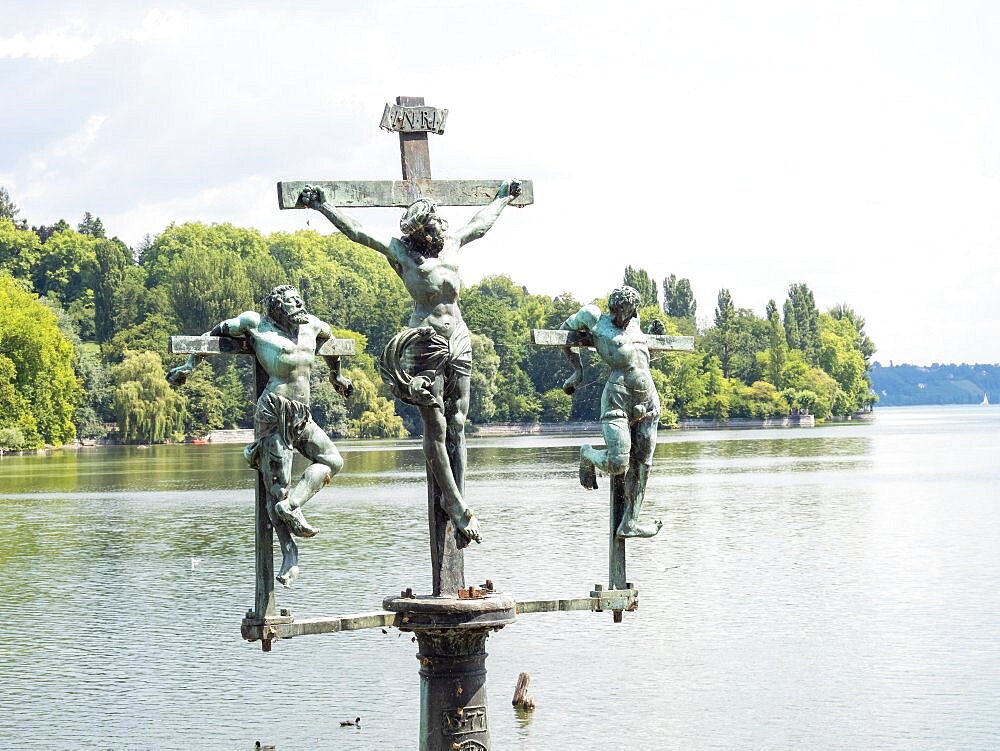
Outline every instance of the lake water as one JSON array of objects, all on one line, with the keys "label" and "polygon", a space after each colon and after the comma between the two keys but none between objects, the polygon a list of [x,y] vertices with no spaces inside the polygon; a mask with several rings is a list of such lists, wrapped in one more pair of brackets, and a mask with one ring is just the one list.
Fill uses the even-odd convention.
[{"label": "lake water", "polygon": [[[996,749],[1000,739],[1000,408],[883,408],[874,422],[796,430],[662,432],[647,495],[647,515],[665,521],[657,539],[629,543],[629,578],[640,589],[640,608],[615,626],[607,612],[526,615],[488,640],[491,732],[495,749],[929,748]],[[156,749],[251,749],[257,739],[281,749],[415,749],[418,718],[418,665],[410,635],[379,629],[278,641],[269,655],[240,639],[239,620],[253,601],[253,478],[236,445],[88,449],[0,459],[0,737],[5,748]],[[607,483],[591,494],[577,485],[575,459],[581,436],[470,440],[469,500],[483,521],[485,542],[465,556],[469,582],[490,580],[519,599],[586,596],[594,583],[607,581]],[[306,507],[322,534],[301,544],[302,573],[293,590],[278,590],[279,604],[301,615],[340,615],[378,609],[383,598],[406,587],[429,590],[423,462],[417,442],[342,444],[346,469]],[[529,671],[537,709],[530,718],[519,718],[509,703],[519,671]],[[339,721],[361,715],[362,729],[339,727]]]}]

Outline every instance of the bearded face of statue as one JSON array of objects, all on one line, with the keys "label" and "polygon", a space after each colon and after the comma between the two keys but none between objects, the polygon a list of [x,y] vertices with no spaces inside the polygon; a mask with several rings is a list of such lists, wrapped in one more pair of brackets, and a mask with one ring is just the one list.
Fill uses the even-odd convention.
[{"label": "bearded face of statue", "polygon": [[304,324],[308,322],[308,317],[301,297],[298,291],[292,287],[282,291],[271,307],[270,313],[279,323],[284,322],[295,324]]},{"label": "bearded face of statue", "polygon": [[406,211],[400,222],[400,228],[404,235],[406,243],[413,251],[425,256],[437,256],[443,248],[448,227],[447,222],[438,215],[436,205],[432,200],[425,198],[416,200]]}]

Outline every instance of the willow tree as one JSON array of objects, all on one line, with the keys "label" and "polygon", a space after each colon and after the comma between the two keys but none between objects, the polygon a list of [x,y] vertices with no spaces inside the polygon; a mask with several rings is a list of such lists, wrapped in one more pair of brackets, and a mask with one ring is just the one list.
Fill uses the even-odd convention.
[{"label": "willow tree", "polygon": [[127,351],[122,362],[111,369],[111,378],[114,384],[113,408],[117,419],[120,439],[128,443],[149,443],[162,442],[169,438],[180,438],[183,432],[187,401],[183,395],[171,388],[166,379],[162,361],[156,353],[145,351]]}]

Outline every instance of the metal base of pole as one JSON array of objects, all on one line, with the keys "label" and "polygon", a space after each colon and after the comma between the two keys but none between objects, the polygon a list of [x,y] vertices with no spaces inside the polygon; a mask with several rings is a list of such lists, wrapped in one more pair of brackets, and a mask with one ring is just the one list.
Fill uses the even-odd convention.
[{"label": "metal base of pole", "polygon": [[486,688],[486,640],[489,634],[514,621],[516,617],[514,598],[505,595],[492,594],[474,599],[460,599],[456,597],[392,597],[383,601],[385,609],[399,614],[396,623],[401,630],[414,632],[418,640],[421,684],[420,751],[489,751],[490,743]]}]

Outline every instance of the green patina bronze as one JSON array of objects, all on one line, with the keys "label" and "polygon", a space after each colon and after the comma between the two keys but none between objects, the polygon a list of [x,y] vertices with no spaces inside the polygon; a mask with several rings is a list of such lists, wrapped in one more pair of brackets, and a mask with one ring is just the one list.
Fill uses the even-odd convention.
[{"label": "green patina bronze", "polygon": [[[653,537],[662,527],[660,520],[646,525],[638,521],[656,443],[660,401],[649,368],[650,355],[645,335],[641,330],[637,312],[640,302],[639,292],[625,285],[614,290],[609,297],[610,313],[604,313],[595,305],[586,305],[566,320],[561,329],[590,332],[598,355],[611,369],[601,397],[601,425],[606,447],[598,450],[588,444],[581,446],[580,483],[588,490],[597,488],[596,468],[611,476],[627,475],[625,513],[615,532],[618,537]],[[584,377],[579,351],[565,346],[564,351],[574,370],[562,387],[566,393],[573,394]]]},{"label": "green patina bronze", "polygon": [[[265,495],[265,509],[281,547],[282,563],[276,579],[288,587],[298,575],[298,548],[292,536],[311,537],[318,532],[303,516],[302,506],[340,471],[344,462],[331,439],[312,419],[310,413],[310,374],[318,354],[330,364],[332,384],[346,398],[352,391],[352,384],[340,373],[340,355],[333,352],[347,352],[348,347],[337,346],[329,324],[307,313],[298,290],[288,285],[280,285],[268,296],[265,315],[250,310],[220,323],[202,337],[174,337],[171,351],[191,353],[186,363],[169,371],[168,380],[175,385],[183,383],[200,356],[214,352],[233,351],[253,354],[267,380],[258,389],[255,417],[255,441],[243,450],[247,462],[258,470]],[[293,486],[291,475],[292,460],[295,449],[311,462]],[[233,344],[222,345],[230,337]]]},{"label": "green patina bronze", "polygon": [[609,297],[609,313],[603,313],[597,305],[584,306],[564,322],[559,330],[533,330],[532,341],[539,346],[561,346],[574,370],[562,388],[571,395],[583,381],[582,361],[577,347],[592,347],[611,369],[601,397],[601,424],[605,445],[602,450],[586,444],[581,447],[579,474],[581,485],[588,490],[597,489],[597,469],[610,476],[609,589],[597,584],[590,595],[598,604],[595,610],[612,610],[616,622],[621,620],[622,611],[637,607],[637,591],[626,579],[625,540],[655,536],[661,528],[661,522],[643,523],[639,521],[656,442],[660,403],[650,371],[650,350],[693,351],[693,338],[643,333],[638,317],[639,293],[626,285],[614,290]]}]

